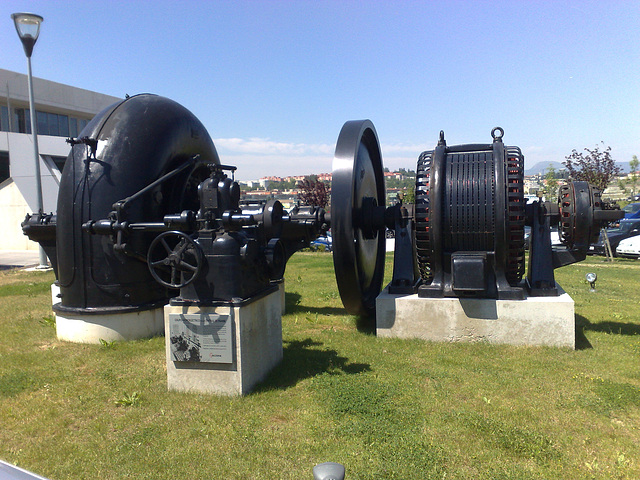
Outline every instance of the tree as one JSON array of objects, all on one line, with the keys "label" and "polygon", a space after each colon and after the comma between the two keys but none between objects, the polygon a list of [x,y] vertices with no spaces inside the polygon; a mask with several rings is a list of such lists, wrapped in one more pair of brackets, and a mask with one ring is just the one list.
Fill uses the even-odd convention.
[{"label": "tree", "polygon": [[636,155],[633,155],[632,159],[629,163],[630,169],[630,174],[629,183],[631,183],[632,189],[632,193],[634,196],[637,192],[637,187],[638,176],[637,171],[640,163]]},{"label": "tree", "polygon": [[412,185],[412,186],[408,188],[407,192],[403,194],[399,194],[400,196],[400,200],[401,200],[403,204],[410,204],[415,203],[415,185]]},{"label": "tree", "polygon": [[[608,145],[602,152],[597,144],[594,149],[584,148],[585,154],[581,152],[579,153],[574,149],[570,155],[566,156],[566,160],[563,164],[573,180],[586,181],[601,190],[605,189],[613,179],[621,173],[621,169],[616,165],[610,153],[612,148]],[[605,143],[601,142],[602,146]]]},{"label": "tree", "polygon": [[543,189],[546,196],[554,194],[553,195],[557,194],[558,188],[557,172],[556,171],[552,164],[549,164],[544,177],[545,181],[545,185]]},{"label": "tree", "polygon": [[637,173],[638,167],[640,164],[640,163],[637,156],[635,155],[633,155],[632,159],[629,163],[630,167],[630,173],[634,175]]},{"label": "tree", "polygon": [[324,208],[328,205],[330,190],[328,185],[322,181],[314,180],[308,177],[298,183],[297,187],[299,191],[297,196],[303,205],[307,205],[318,206]]}]

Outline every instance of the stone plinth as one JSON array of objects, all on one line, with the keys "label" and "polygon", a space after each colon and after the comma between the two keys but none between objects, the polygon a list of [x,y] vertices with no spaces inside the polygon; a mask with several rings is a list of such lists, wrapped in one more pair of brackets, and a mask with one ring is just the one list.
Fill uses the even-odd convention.
[{"label": "stone plinth", "polygon": [[376,334],[381,337],[416,338],[432,341],[447,342],[467,342],[482,341],[490,343],[520,345],[539,345],[575,348],[575,315],[574,302],[569,295],[564,292],[558,297],[530,297],[524,300],[469,299],[449,298],[420,298],[416,295],[391,295],[386,288],[378,297],[376,303]]},{"label": "stone plinth", "polygon": [[[282,309],[282,289],[278,289],[260,298],[237,305],[209,306],[188,306],[166,305],[165,310],[165,336],[168,386],[169,390],[236,396],[247,394],[281,361],[283,356],[281,315]],[[199,315],[228,321],[223,332],[215,333],[214,329],[203,329],[202,332],[213,332],[212,336],[208,333],[198,340],[201,344],[208,344],[202,351],[214,350],[221,339],[232,348],[228,356],[224,349],[220,357],[223,361],[176,361],[175,341],[172,349],[171,326],[180,314],[193,318]],[[206,355],[202,354],[200,360],[205,360]]]},{"label": "stone plinth", "polygon": [[158,308],[150,310],[124,313],[88,314],[64,313],[56,312],[56,332],[59,340],[68,341],[76,343],[86,343],[99,344],[101,339],[108,342],[115,341],[125,341],[151,337],[163,334],[163,308]]}]

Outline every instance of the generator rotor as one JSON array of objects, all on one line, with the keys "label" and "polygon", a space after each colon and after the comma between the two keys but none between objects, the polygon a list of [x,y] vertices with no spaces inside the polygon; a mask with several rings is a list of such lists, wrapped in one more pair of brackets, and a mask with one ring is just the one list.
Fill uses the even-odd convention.
[{"label": "generator rotor", "polygon": [[[524,160],[520,148],[503,145],[504,129],[497,127],[490,132],[494,143],[447,146],[442,130],[436,149],[421,153],[417,161],[415,196],[415,236],[416,258],[422,284],[420,296],[477,295],[497,295],[503,298],[521,296],[517,287],[525,271],[524,240],[525,212],[523,181]],[[487,272],[476,276],[478,280],[471,283],[466,278],[468,269]]]},{"label": "generator rotor", "polygon": [[505,148],[506,153],[507,181],[507,208],[506,217],[507,249],[506,278],[510,285],[515,286],[521,281],[525,271],[525,253],[524,232],[525,220],[524,179],[524,157],[519,147],[509,146]]},{"label": "generator rotor", "polygon": [[558,207],[560,215],[559,230],[562,243],[571,249],[587,249],[590,244],[597,241],[601,226],[605,226],[612,207],[601,200],[601,192],[585,181],[573,181],[559,187]]},{"label": "generator rotor", "polygon": [[420,276],[423,281],[429,282],[432,278],[430,226],[430,183],[431,171],[432,151],[425,151],[419,157],[416,172],[415,201],[415,233],[416,255]]}]

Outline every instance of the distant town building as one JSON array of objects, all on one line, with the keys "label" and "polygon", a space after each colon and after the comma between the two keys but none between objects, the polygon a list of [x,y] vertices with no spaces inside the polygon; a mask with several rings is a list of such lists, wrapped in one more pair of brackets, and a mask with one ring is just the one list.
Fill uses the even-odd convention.
[{"label": "distant town building", "polygon": [[259,183],[260,186],[265,189],[268,189],[270,184],[273,181],[268,178],[261,178],[258,183]]},{"label": "distant town building", "polygon": [[384,175],[386,179],[393,178],[399,180],[403,180],[405,177],[405,175],[399,172],[384,172]]},{"label": "distant town building", "polygon": [[[286,210],[293,208],[299,201],[297,197],[298,193],[295,187],[298,183],[310,177],[316,178],[319,181],[325,182],[330,184],[332,181],[332,173],[322,173],[316,174],[312,174],[295,176],[279,177],[269,176],[255,180],[240,182],[247,189],[243,190],[241,200],[245,204],[254,202],[265,202],[272,199],[279,200],[283,205]],[[392,204],[398,201],[399,196],[407,194],[408,184],[391,187],[387,185],[387,203]],[[412,186],[415,179],[415,172],[384,172],[385,180],[395,180],[409,182]],[[294,189],[288,190],[281,185],[284,183],[294,184]],[[255,190],[259,186],[261,190]]]},{"label": "distant town building", "polygon": [[[37,211],[34,153],[31,131],[27,78],[24,74],[0,69],[0,206],[0,223],[3,229],[3,234],[0,240],[0,250],[38,250],[38,244],[29,240],[22,232],[20,225],[26,215]],[[67,137],[77,137],[86,124],[101,110],[122,99],[34,77],[33,82],[43,194],[43,207],[46,213],[56,212],[58,188],[62,169],[71,148],[65,141]]]}]

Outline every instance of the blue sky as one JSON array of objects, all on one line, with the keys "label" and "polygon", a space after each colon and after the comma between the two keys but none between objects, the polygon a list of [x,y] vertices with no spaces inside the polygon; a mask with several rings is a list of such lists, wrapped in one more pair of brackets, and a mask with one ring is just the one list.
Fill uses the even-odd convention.
[{"label": "blue sky", "polygon": [[504,127],[506,144],[521,146],[528,167],[538,162],[562,161],[572,151],[594,146],[601,141],[611,146],[614,159],[626,162],[640,152],[640,41],[640,2],[620,1],[495,2],[483,1],[178,1],[1,1],[0,6],[0,68],[26,73],[26,60],[9,14],[25,10],[42,15],[45,20],[32,59],[34,76],[118,96],[147,92],[168,96],[192,111],[206,126],[224,163],[238,166],[237,178],[244,180],[265,176],[330,172],[333,152],[341,126],[346,120],[368,118],[374,121],[382,147],[384,163],[389,169],[414,168],[420,151],[433,148],[442,128],[449,144],[489,142],[492,127]]}]

